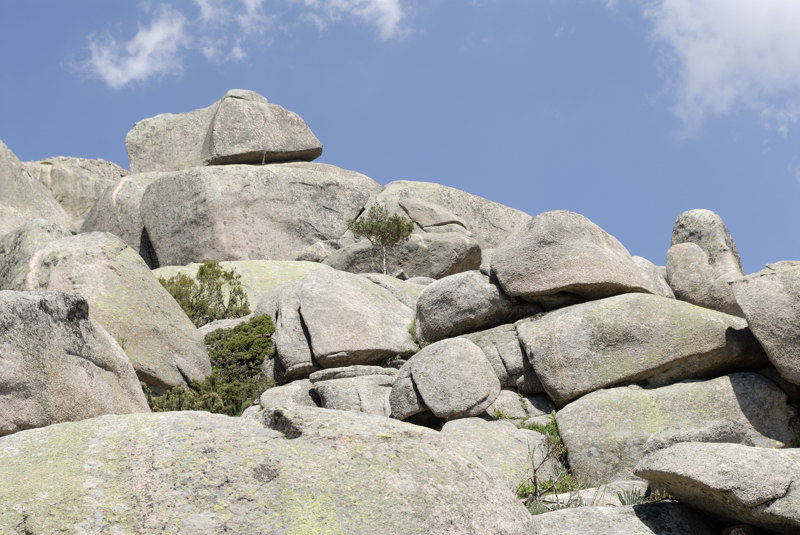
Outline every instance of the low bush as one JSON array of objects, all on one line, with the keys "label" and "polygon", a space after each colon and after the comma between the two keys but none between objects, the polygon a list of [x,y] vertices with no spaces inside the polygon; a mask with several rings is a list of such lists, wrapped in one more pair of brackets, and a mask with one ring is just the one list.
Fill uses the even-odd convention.
[{"label": "low bush", "polygon": [[219,329],[208,334],[205,340],[212,366],[212,374],[203,381],[194,381],[188,386],[179,386],[169,390],[161,396],[155,396],[144,386],[148,401],[152,410],[156,412],[187,410],[199,410],[236,416],[240,415],[262,392],[274,386],[274,382],[262,373],[263,360],[275,357],[272,341],[274,325],[268,314],[254,318],[231,329]]}]

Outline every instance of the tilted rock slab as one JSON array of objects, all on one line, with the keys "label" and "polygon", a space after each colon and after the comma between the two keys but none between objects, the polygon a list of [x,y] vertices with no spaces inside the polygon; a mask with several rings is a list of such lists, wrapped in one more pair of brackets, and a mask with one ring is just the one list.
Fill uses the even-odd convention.
[{"label": "tilted rock slab", "polygon": [[693,377],[714,375],[743,370],[757,370],[766,364],[765,355],[741,318],[702,308],[683,302],[647,294],[627,294],[564,308],[518,322],[517,331],[525,351],[545,390],[557,405],[561,406],[597,389],[625,382],[647,381],[651,385],[659,386]]},{"label": "tilted rock slab", "polygon": [[154,171],[173,171],[198,166],[225,164],[257,164],[266,162],[312,160],[322,154],[322,146],[303,120],[296,114],[274,104],[268,103],[266,98],[252,91],[231,89],[221,100],[206,108],[180,114],[163,114],[137,122],[125,138],[132,173]]},{"label": "tilted rock slab", "polygon": [[569,211],[559,210],[539,214],[517,230],[493,253],[491,264],[493,272],[507,295],[535,302],[540,297],[565,292],[592,299],[596,299],[629,292],[648,292],[650,284],[630,254],[620,242],[584,216]]},{"label": "tilted rock slab", "polygon": [[[26,292],[0,291],[0,427],[0,436],[63,422],[80,420],[111,413],[150,412],[135,373],[124,352],[108,333],[89,316],[89,307],[85,299],[79,295],[57,292]],[[9,490],[9,480],[3,476],[4,486]],[[11,470],[19,467],[12,463]]]},{"label": "tilted rock slab", "polygon": [[543,387],[523,350],[514,324],[507,324],[461,336],[469,340],[481,348],[494,370],[503,387],[514,387],[522,394],[540,394],[544,392]]},{"label": "tilted rock slab", "polygon": [[393,418],[403,419],[429,409],[436,417],[448,420],[481,415],[499,395],[501,388],[493,369],[479,347],[464,338],[453,338],[439,341],[425,347],[409,359],[399,371],[390,398]]},{"label": "tilted rock slab", "polygon": [[19,227],[31,219],[40,218],[50,220],[66,228],[70,226],[70,218],[64,210],[52,196],[45,186],[33,178],[17,156],[0,140],[0,236]]},{"label": "tilted rock slab", "polygon": [[420,341],[431,342],[512,322],[522,317],[529,316],[542,311],[537,305],[522,302],[518,304],[508,297],[499,286],[479,271],[468,271],[441,279],[427,286],[418,299],[416,305],[416,334]]},{"label": "tilted rock slab", "polygon": [[201,380],[211,373],[210,361],[202,341],[192,323],[177,303],[152,274],[138,254],[113,235],[106,233],[85,233],[50,242],[35,252],[30,262],[24,290],[56,290],[80,293],[88,300],[93,316],[122,346],[141,380],[157,392],[173,386],[185,384],[192,380]]},{"label": "tilted rock slab", "polygon": [[43,184],[72,219],[71,230],[78,231],[87,215],[103,192],[129,173],[115,163],[99,159],[90,159],[66,157],[54,157],[39,161],[27,162],[23,164],[33,178]]},{"label": "tilted rock slab", "polygon": [[623,507],[604,507],[600,506],[568,508],[533,516],[534,531],[536,535],[595,534],[600,535],[716,535],[717,531],[710,528],[700,514],[678,503],[652,503]]},{"label": "tilted rock slab", "polygon": [[345,233],[349,221],[357,215],[370,197],[380,191],[381,185],[364,175],[329,165],[303,162],[262,166],[236,165],[193,168],[163,175],[148,186],[141,200],[142,218],[160,265],[183,265],[210,260],[289,260],[300,250],[320,240],[335,239]]},{"label": "tilted rock slab", "polygon": [[702,510],[781,533],[794,534],[800,532],[800,449],[777,450],[751,447],[733,444],[697,443],[680,443],[648,455],[636,466],[636,474],[650,481],[653,486],[665,490],[678,500]]},{"label": "tilted rock slab", "polygon": [[313,371],[322,368],[333,368],[361,364],[372,364],[392,356],[412,353],[418,349],[410,333],[414,313],[385,289],[358,275],[331,270],[318,270],[294,283],[281,297],[277,306],[258,310],[272,315],[275,321],[276,331],[273,337],[277,358],[283,368],[286,380],[309,375]]},{"label": "tilted rock slab", "polygon": [[729,284],[737,301],[743,311],[753,333],[764,348],[769,359],[784,379],[796,385],[800,385],[800,267],[790,267],[776,271],[766,271],[735,280]]},{"label": "tilted rock slab", "polygon": [[601,483],[632,477],[634,468],[643,455],[645,445],[650,436],[670,427],[692,427],[725,419],[736,421],[756,446],[767,447],[780,447],[796,436],[791,428],[795,415],[784,394],[774,383],[757,374],[738,373],[705,381],[688,381],[650,390],[633,387],[621,387],[593,392],[568,405],[557,413],[558,428],[568,451],[569,463],[575,476],[582,480]]},{"label": "tilted rock slab", "polygon": [[449,451],[449,443],[435,431],[377,416],[320,409],[263,411],[269,429],[253,420],[199,412],[177,412],[143,415],[111,416],[24,432],[0,440],[0,532],[50,533],[60,529],[68,533],[184,533],[215,535],[220,533],[285,534],[330,533],[354,535],[484,535],[531,535],[531,516],[499,479],[473,458]]}]

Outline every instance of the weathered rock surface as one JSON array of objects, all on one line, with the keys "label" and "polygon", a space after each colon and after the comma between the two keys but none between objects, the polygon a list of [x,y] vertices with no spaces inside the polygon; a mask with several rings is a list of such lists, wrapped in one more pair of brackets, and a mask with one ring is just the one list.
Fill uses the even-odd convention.
[{"label": "weathered rock surface", "polygon": [[710,265],[707,253],[695,243],[680,243],[670,247],[667,253],[667,278],[676,298],[700,306],[738,316],[743,318],[744,315],[734,296],[728,283],[741,276],[738,272],[732,271],[719,276]]},{"label": "weathered rock surface", "polygon": [[260,406],[266,409],[291,408],[298,407],[318,407],[318,403],[319,399],[310,380],[308,379],[300,379],[287,384],[274,387],[267,390],[260,396],[259,400]]},{"label": "weathered rock surface", "polygon": [[270,430],[251,420],[197,412],[178,412],[143,415],[111,416],[24,432],[0,440],[0,531],[12,533],[20,528],[31,533],[71,532],[172,533],[214,534],[225,533],[319,533],[431,535],[531,535],[531,517],[501,480],[485,469],[479,462],[448,450],[449,444],[437,432],[373,415],[318,409],[264,411]]},{"label": "weathered rock surface", "polygon": [[370,197],[380,191],[381,186],[364,175],[329,165],[299,162],[264,166],[234,165],[195,168],[164,174],[148,186],[141,200],[142,218],[160,265],[181,265],[209,260],[288,260],[309,245],[321,240],[336,239],[346,231],[348,222],[356,216]]},{"label": "weathered rock surface", "polygon": [[741,318],[702,308],[683,302],[647,294],[627,294],[572,306],[518,322],[517,331],[526,353],[548,395],[560,406],[597,389],[625,382],[646,381],[652,385],[659,386],[691,377],[706,376],[763,367],[765,360],[763,352]]},{"label": "weathered rock surface", "polygon": [[132,172],[137,173],[152,171],[175,171],[197,166],[224,164],[258,164],[268,162],[296,160],[313,160],[321,154],[323,147],[302,119],[296,114],[267,101],[264,97],[252,91],[231,90],[220,100],[206,108],[180,114],[163,114],[137,122],[125,138]]},{"label": "weathered rock surface", "polygon": [[141,214],[141,200],[148,185],[163,175],[159,173],[138,173],[123,177],[102,192],[94,205],[86,215],[81,228],[81,232],[108,232],[115,235],[140,254],[150,268],[158,267],[159,263],[148,234],[144,227]]},{"label": "weathered rock surface", "polygon": [[418,282],[404,281],[391,276],[378,273],[369,273],[361,275],[374,283],[390,292],[396,298],[409,308],[415,310],[417,299],[424,289],[425,285]]},{"label": "weathered rock surface", "polygon": [[681,443],[653,453],[644,458],[636,468],[636,475],[649,480],[651,484],[666,490],[678,500],[718,515],[782,533],[794,535],[800,531],[800,449],[775,450],[731,444],[697,443]]},{"label": "weathered rock surface", "polygon": [[418,299],[416,305],[416,332],[420,341],[432,342],[483,329],[491,328],[504,323],[510,323],[522,317],[529,316],[542,311],[537,305],[526,303],[517,304],[504,294],[500,287],[479,271],[469,271],[440,279],[426,287]]},{"label": "weathered rock surface", "polygon": [[52,196],[46,187],[32,177],[22,163],[4,143],[0,140],[0,236],[19,227],[31,219],[40,218],[50,220],[68,229],[70,222],[70,218],[64,210]]},{"label": "weathered rock surface", "polygon": [[67,229],[56,223],[47,220],[33,219],[0,237],[0,289],[20,290],[25,288],[25,280],[29,271],[29,263],[36,251],[48,243],[71,235]]},{"label": "weathered rock surface", "polygon": [[522,394],[537,394],[545,392],[533,368],[524,353],[517,335],[516,327],[512,324],[508,324],[489,329],[467,334],[462,336],[481,348],[493,368],[502,386],[517,388]]},{"label": "weathered rock surface", "polygon": [[709,528],[701,515],[678,503],[654,503],[620,507],[583,507],[563,509],[531,517],[535,527],[533,533],[540,535],[585,534],[608,535],[714,535],[716,532]]},{"label": "weathered rock surface", "polygon": [[306,375],[319,368],[333,368],[358,364],[371,364],[393,356],[412,353],[418,349],[410,333],[414,313],[383,288],[358,275],[326,269],[313,272],[283,290],[272,306],[257,307],[257,312],[270,314],[275,319],[276,331],[273,338],[278,359],[282,366],[287,380]]},{"label": "weathered rock surface", "polygon": [[194,326],[180,307],[159,283],[136,252],[113,235],[106,233],[85,233],[52,241],[37,250],[30,261],[23,289],[68,291],[82,294],[88,301],[94,318],[120,343],[141,379],[157,392],[166,388],[205,378],[211,371],[210,362],[203,343]]},{"label": "weathered rock surface", "polygon": [[520,425],[532,418],[545,417],[555,410],[555,407],[551,400],[545,395],[530,396],[525,396],[513,390],[503,389],[493,403],[486,409],[486,413],[489,417],[502,419],[510,421],[516,425]]},{"label": "weathered rock surface", "polygon": [[454,338],[440,341],[427,346],[411,357],[398,374],[391,398],[393,417],[404,418],[411,415],[408,410],[400,410],[401,405],[395,406],[397,400],[406,400],[409,394],[401,395],[400,392],[408,392],[408,384],[401,380],[410,377],[424,404],[436,417],[449,420],[480,415],[496,399],[500,392],[500,384],[491,366],[480,348],[464,338]]},{"label": "weathered rock surface", "polygon": [[389,417],[391,413],[391,407],[389,399],[394,379],[394,374],[362,375],[347,377],[318,379],[313,377],[318,372],[314,372],[311,377],[314,388],[320,400],[320,406],[324,408],[362,412]]},{"label": "weathered rock surface", "polygon": [[[260,299],[265,293],[281,284],[297,280],[316,270],[331,268],[317,263],[298,261],[246,260],[241,261],[224,261],[219,263],[221,268],[227,271],[233,271],[241,277],[240,281],[248,299],[251,308],[255,308]],[[154,270],[152,274],[159,278],[171,278],[180,273],[195,279],[201,263],[192,263],[185,266],[163,266]]]},{"label": "weathered rock surface", "polygon": [[537,215],[513,234],[492,254],[492,269],[506,294],[535,302],[539,297],[566,292],[592,299],[596,299],[629,292],[647,292],[650,284],[645,278],[640,268],[620,242],[582,215],[562,210],[557,210]]},{"label": "weathered rock surface", "polygon": [[[111,413],[150,412],[134,371],[123,351],[107,332],[89,317],[89,306],[84,298],[75,294],[55,292],[26,292],[0,291],[0,411],[0,436],[61,422],[74,421]],[[9,480],[4,477],[2,486],[7,488]],[[26,459],[27,463],[36,464],[32,459]]]},{"label": "weathered rock surface", "polygon": [[696,243],[708,256],[708,261],[713,270],[718,276],[731,272],[743,274],[738,250],[721,217],[712,211],[700,209],[686,211],[680,214],[676,220],[673,227],[671,245],[683,243]]},{"label": "weathered rock surface", "polygon": [[[446,233],[413,233],[409,240],[391,247],[387,252],[387,272],[408,278],[421,277],[442,278],[453,274],[478,268],[481,262],[481,250],[477,240],[462,233],[448,232]],[[382,253],[380,247],[373,246],[368,240],[364,239],[331,252],[322,262],[338,270],[359,273],[382,272]]]},{"label": "weathered rock surface", "polygon": [[666,448],[674,444],[684,442],[727,443],[755,446],[748,433],[738,422],[730,419],[721,419],[716,421],[707,421],[686,426],[666,428],[651,435],[644,446],[643,454],[648,454],[658,450]]},{"label": "weathered rock surface", "polygon": [[53,157],[45,160],[22,163],[33,178],[43,184],[72,219],[71,230],[78,232],[87,215],[106,188],[116,184],[123,177],[129,173],[114,163],[103,160],[65,157]]},{"label": "weathered rock surface", "polygon": [[638,256],[632,256],[632,258],[642,272],[647,283],[648,283],[647,290],[651,293],[662,297],[675,298],[674,292],[665,279],[666,271],[665,266],[657,266],[645,258]]},{"label": "weathered rock surface", "polygon": [[779,447],[796,436],[791,429],[795,411],[787,404],[785,394],[775,385],[760,375],[748,373],[738,373],[705,381],[688,381],[650,390],[633,387],[621,387],[593,392],[568,405],[557,413],[558,428],[568,451],[569,462],[575,476],[583,480],[601,483],[632,477],[637,462],[642,458],[645,444],[651,435],[670,427],[700,426],[705,422],[716,422],[722,419],[734,420],[757,447]]},{"label": "weathered rock surface", "polygon": [[753,333],[764,348],[769,359],[784,379],[796,385],[800,385],[800,317],[800,266],[774,271],[763,272],[734,280],[730,285],[737,301],[743,311]]}]

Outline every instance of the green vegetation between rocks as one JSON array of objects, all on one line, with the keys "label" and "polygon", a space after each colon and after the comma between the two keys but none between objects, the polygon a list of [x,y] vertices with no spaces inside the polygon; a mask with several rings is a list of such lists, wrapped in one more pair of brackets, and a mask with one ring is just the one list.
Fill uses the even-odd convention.
[{"label": "green vegetation between rocks", "polygon": [[203,381],[194,381],[188,387],[182,386],[174,387],[161,396],[154,396],[147,387],[143,385],[149,405],[154,412],[160,412],[184,410],[199,410],[236,416],[240,415],[262,392],[274,386],[274,382],[263,374],[262,367],[263,361],[274,357],[272,338],[275,328],[269,315],[260,315],[231,329],[219,329],[206,335],[205,340],[212,366],[212,374]]},{"label": "green vegetation between rocks", "polygon": [[159,281],[173,297],[196,326],[200,327],[208,323],[219,319],[234,318],[244,316],[250,313],[249,303],[241,283],[241,276],[233,270],[226,271],[215,261],[206,261],[198,269],[196,279],[181,273],[167,279],[160,277]]},{"label": "green vegetation between rocks", "polygon": [[366,216],[359,220],[350,221],[348,227],[356,238],[365,237],[374,245],[381,247],[383,275],[387,273],[387,252],[388,248],[409,238],[414,228],[414,221],[396,214],[389,217],[387,208],[382,203],[375,203],[369,209]]}]

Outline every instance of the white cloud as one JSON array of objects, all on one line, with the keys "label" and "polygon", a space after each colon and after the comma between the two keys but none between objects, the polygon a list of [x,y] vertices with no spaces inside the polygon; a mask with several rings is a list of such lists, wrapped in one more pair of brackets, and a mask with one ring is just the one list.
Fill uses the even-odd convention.
[{"label": "white cloud", "polygon": [[224,4],[224,0],[194,0],[200,12],[200,21],[206,24],[218,23],[223,20],[229,17],[229,13]]},{"label": "white cloud", "polygon": [[654,24],[653,35],[658,42],[666,46],[669,57],[678,71],[674,89],[676,98],[675,111],[689,131],[698,128],[708,116],[725,114],[743,107],[754,111],[784,134],[800,116],[800,2],[793,0],[651,0],[645,9],[645,16]]},{"label": "white cloud", "polygon": [[319,28],[328,22],[335,22],[346,16],[353,16],[368,24],[373,26],[377,29],[379,37],[383,40],[388,40],[402,37],[407,32],[401,25],[407,15],[406,11],[399,0],[303,0],[306,7],[314,11],[310,14]]},{"label": "white cloud", "polygon": [[179,12],[168,6],[161,6],[156,12],[155,18],[149,26],[139,28],[137,34],[128,42],[121,44],[110,35],[100,38],[90,38],[90,57],[87,63],[88,68],[111,87],[117,89],[135,81],[141,81],[159,75],[180,72],[182,67],[180,56],[181,51],[189,42],[189,38],[185,30],[186,18]]}]

